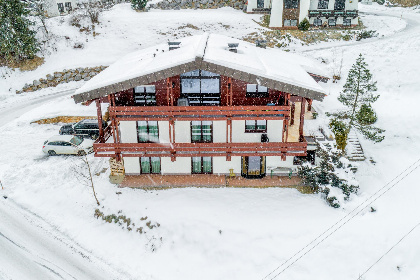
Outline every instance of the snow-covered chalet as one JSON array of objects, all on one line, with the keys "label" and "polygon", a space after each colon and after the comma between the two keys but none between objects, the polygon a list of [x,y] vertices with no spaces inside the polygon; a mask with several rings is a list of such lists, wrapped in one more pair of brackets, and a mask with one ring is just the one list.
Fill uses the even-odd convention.
[{"label": "snow-covered chalet", "polygon": [[[283,169],[293,167],[294,157],[308,157],[308,144],[304,135],[304,114],[311,109],[312,100],[322,100],[325,95],[323,88],[316,82],[327,77],[317,61],[278,50],[261,48],[249,43],[221,35],[203,34],[143,49],[123,57],[78,89],[73,97],[76,103],[89,103],[96,102],[100,129],[100,136],[94,144],[95,157],[111,157],[123,163],[125,174],[131,175],[150,174],[172,175],[181,174],[233,174],[249,178],[281,173]],[[104,102],[109,103],[110,125],[103,131],[101,106]]]},{"label": "snow-covered chalet", "polygon": [[269,27],[276,29],[297,29],[300,22],[306,18],[307,18],[312,26],[317,27],[355,27],[358,23],[358,0],[248,0],[247,11],[249,13],[256,13],[269,14],[270,18]]}]

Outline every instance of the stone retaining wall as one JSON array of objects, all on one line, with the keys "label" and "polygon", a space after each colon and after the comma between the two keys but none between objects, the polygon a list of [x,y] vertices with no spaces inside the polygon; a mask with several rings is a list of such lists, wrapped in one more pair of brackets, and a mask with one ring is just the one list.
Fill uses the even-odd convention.
[{"label": "stone retaining wall", "polygon": [[39,79],[34,81],[30,84],[25,84],[21,91],[16,91],[16,94],[19,94],[23,92],[32,92],[41,89],[49,87],[54,87],[59,84],[66,83],[73,81],[80,81],[82,80],[87,81],[108,67],[106,66],[99,66],[95,67],[91,67],[72,69],[69,70],[65,69],[61,72],[54,72],[53,74],[49,74],[44,78]]},{"label": "stone retaining wall", "polygon": [[168,10],[191,9],[214,9],[224,7],[231,7],[240,10],[245,10],[247,1],[245,0],[164,0],[156,4],[150,4],[147,9],[157,9]]}]

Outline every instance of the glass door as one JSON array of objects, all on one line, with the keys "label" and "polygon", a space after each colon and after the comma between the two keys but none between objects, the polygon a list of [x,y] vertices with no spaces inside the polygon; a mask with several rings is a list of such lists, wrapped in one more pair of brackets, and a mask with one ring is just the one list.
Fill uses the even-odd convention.
[{"label": "glass door", "polygon": [[242,157],[242,176],[248,178],[260,178],[264,177],[266,172],[265,161],[265,157],[255,156],[249,156],[245,157]]}]

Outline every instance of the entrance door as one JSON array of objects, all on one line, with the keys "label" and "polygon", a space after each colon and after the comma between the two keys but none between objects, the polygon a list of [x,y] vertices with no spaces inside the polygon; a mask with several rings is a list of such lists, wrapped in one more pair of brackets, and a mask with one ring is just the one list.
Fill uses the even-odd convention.
[{"label": "entrance door", "polygon": [[248,178],[260,178],[264,177],[266,172],[265,169],[265,157],[255,156],[251,156],[247,157],[242,157],[242,176]]}]

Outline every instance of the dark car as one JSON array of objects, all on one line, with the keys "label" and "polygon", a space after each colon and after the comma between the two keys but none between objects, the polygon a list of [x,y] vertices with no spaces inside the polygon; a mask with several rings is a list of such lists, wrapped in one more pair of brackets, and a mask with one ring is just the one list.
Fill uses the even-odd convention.
[{"label": "dark car", "polygon": [[[99,135],[99,133],[98,120],[94,119],[86,119],[73,124],[70,124],[64,125],[60,128],[59,133],[61,135],[74,135],[91,138],[92,139],[97,139]],[[103,129],[107,128],[107,123],[103,120]]]}]

